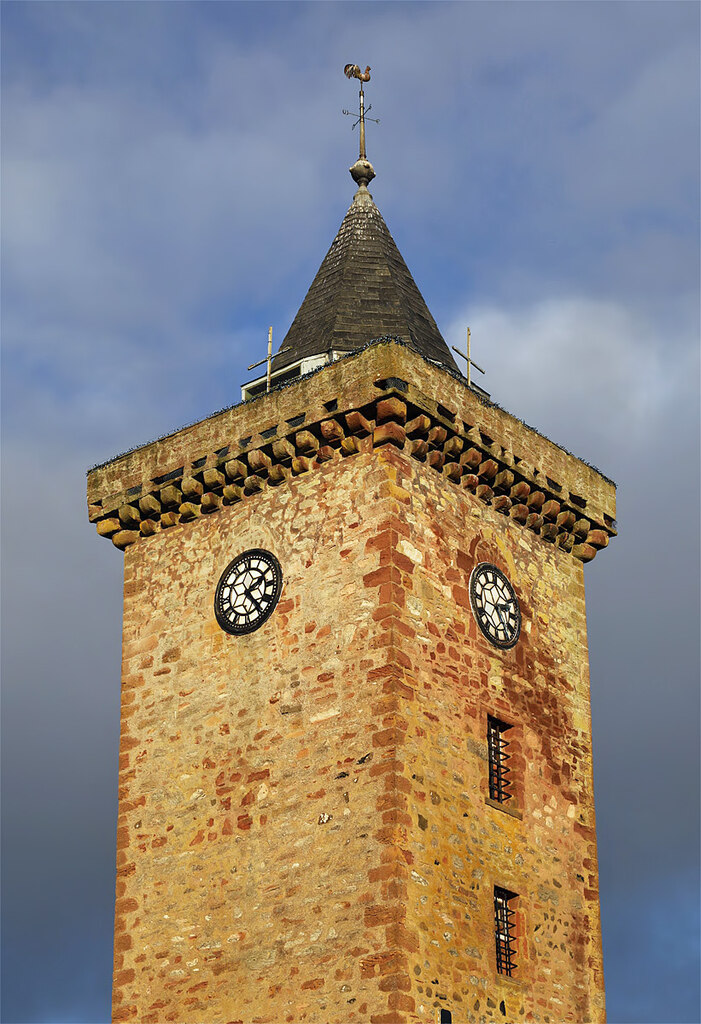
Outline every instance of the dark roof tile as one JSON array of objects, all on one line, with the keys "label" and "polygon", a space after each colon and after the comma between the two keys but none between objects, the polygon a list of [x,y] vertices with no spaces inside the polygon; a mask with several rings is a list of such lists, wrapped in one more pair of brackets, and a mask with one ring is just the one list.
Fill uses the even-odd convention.
[{"label": "dark roof tile", "polygon": [[375,337],[393,335],[401,338],[423,355],[456,371],[457,366],[379,211],[366,187],[360,187],[324,260],[281,346],[290,350],[274,357],[272,367],[274,372],[300,359],[332,350],[352,351],[362,347]]}]

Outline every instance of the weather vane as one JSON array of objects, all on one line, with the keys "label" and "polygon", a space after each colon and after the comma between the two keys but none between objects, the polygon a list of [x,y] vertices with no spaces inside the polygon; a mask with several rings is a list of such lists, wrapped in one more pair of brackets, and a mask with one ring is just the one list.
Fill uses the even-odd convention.
[{"label": "weather vane", "polygon": [[[353,64],[347,64],[344,68],[344,73],[348,79],[356,78],[360,82],[359,99],[359,112],[356,116],[353,112],[344,109],[343,114],[358,117],[352,127],[360,125],[359,138],[359,156],[357,161],[350,169],[350,173],[359,186],[366,187],[375,175],[374,169],[367,158],[365,142],[365,127],[366,119],[378,124],[380,119],[367,118],[365,109],[363,83],[370,81],[370,67],[366,65],[365,72],[361,71],[360,66]],[[372,105],[368,105],[368,112],[372,109]]]}]

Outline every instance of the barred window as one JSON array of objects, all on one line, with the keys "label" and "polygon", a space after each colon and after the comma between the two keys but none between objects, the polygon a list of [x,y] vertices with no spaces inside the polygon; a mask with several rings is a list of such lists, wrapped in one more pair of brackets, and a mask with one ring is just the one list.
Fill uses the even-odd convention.
[{"label": "barred window", "polygon": [[497,971],[501,974],[511,976],[517,966],[514,960],[516,951],[515,946],[513,919],[515,915],[514,904],[517,898],[517,894],[496,886],[494,886],[495,939]]},{"label": "barred window", "polygon": [[511,782],[509,778],[510,770],[506,763],[510,760],[510,755],[506,753],[506,749],[509,745],[504,736],[505,732],[511,728],[511,726],[491,716],[488,716],[488,743],[489,765],[489,792],[490,798],[501,803],[505,803],[512,798],[511,787]]}]

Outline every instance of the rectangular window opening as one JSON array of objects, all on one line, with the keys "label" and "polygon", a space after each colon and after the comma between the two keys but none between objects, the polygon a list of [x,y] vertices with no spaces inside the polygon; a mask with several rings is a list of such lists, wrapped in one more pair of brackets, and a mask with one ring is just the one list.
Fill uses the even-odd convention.
[{"label": "rectangular window opening", "polygon": [[489,794],[491,799],[501,803],[505,803],[512,799],[510,769],[507,764],[511,756],[505,751],[509,744],[504,735],[511,726],[489,715],[488,717],[489,788]]},{"label": "rectangular window opening", "polygon": [[517,894],[505,889],[494,886],[495,939],[497,971],[501,974],[512,976],[517,966],[514,959],[516,951],[515,946],[513,919],[515,915],[514,903],[517,898]]}]

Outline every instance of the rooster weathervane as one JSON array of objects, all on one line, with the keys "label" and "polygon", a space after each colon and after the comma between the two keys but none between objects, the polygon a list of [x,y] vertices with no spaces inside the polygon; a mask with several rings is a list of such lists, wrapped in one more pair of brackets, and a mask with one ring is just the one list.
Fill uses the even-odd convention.
[{"label": "rooster weathervane", "polygon": [[[359,113],[353,127],[360,125],[359,138],[359,157],[355,164],[350,168],[350,172],[355,181],[361,188],[366,187],[375,175],[374,169],[367,158],[365,143],[365,125],[366,119],[379,124],[379,119],[366,118],[363,83],[370,81],[370,66],[366,66],[365,71],[361,71],[360,67],[355,64],[347,64],[344,68],[344,73],[348,79],[356,79],[360,82],[359,97]],[[350,111],[344,109],[343,114],[350,115]],[[368,112],[372,109],[371,105],[367,107]]]}]

